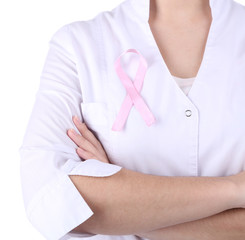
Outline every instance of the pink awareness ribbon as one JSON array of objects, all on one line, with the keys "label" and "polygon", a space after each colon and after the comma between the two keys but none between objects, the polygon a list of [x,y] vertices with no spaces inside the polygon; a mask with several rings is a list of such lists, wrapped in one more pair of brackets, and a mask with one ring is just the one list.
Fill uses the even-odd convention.
[{"label": "pink awareness ribbon", "polygon": [[[125,88],[126,88],[127,94],[122,105],[120,110],[112,127],[112,131],[119,131],[123,128],[133,104],[141,115],[148,126],[152,125],[155,121],[155,118],[142,98],[139,93],[142,88],[143,82],[146,72],[148,66],[146,61],[142,55],[135,49],[128,49],[121,54],[115,61],[115,68],[117,73]],[[122,56],[129,52],[134,52],[140,56],[140,61],[134,82],[132,82],[124,71],[121,66],[120,60]]]}]

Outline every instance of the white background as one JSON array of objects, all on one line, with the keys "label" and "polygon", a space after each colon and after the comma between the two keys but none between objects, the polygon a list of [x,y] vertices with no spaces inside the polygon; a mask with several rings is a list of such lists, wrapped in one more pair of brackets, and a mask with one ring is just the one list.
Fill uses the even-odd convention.
[{"label": "white background", "polygon": [[[35,98],[39,83],[41,72],[48,49],[48,43],[52,35],[62,26],[73,21],[88,20],[92,18],[102,11],[111,10],[124,0],[44,0],[40,1],[30,0],[8,0],[0,2],[0,110],[0,173],[0,239],[9,240],[25,239],[26,240],[44,240],[41,234],[34,229],[27,219],[25,214],[22,196],[19,169],[19,164],[20,160],[18,150],[21,145],[24,134]],[[245,0],[236,0],[244,5],[245,5]]]}]

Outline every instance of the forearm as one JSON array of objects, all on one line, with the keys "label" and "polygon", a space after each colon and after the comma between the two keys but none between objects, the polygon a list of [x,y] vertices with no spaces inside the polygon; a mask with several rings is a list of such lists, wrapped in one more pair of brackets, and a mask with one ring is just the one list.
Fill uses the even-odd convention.
[{"label": "forearm", "polygon": [[169,240],[173,239],[184,240],[237,240],[245,240],[245,209],[234,209],[228,210],[218,214],[202,219],[165,228],[143,234],[137,234],[140,236],[147,238],[151,240]]},{"label": "forearm", "polygon": [[239,207],[237,203],[239,202],[235,184],[227,178],[189,177],[166,177],[149,175],[136,172],[125,169],[109,177],[100,178],[83,176],[69,176],[81,194],[92,209],[94,213],[94,215],[78,227],[74,229],[74,232],[85,231],[96,234],[119,235],[135,234],[141,232],[148,232],[157,229],[203,218],[213,215],[231,208]]}]

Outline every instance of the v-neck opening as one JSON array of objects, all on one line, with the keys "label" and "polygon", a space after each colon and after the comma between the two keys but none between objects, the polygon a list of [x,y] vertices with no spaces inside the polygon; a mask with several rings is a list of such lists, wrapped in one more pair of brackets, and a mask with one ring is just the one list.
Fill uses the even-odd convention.
[{"label": "v-neck opening", "polygon": [[[188,94],[186,95],[178,85],[175,80],[170,71],[161,53],[154,36],[150,27],[149,20],[149,14],[146,21],[146,23],[145,21],[149,35],[149,40],[153,45],[157,53],[163,67],[166,71],[168,76],[167,81],[170,81],[172,85],[173,84],[175,85],[175,89],[182,95],[185,100],[192,103],[189,98],[193,93],[197,87],[202,78],[202,72],[206,70],[207,68],[208,61],[208,57],[210,53],[210,49],[209,48],[214,38],[213,39],[215,25],[214,18],[213,7],[210,6],[211,12],[211,16],[212,18],[205,44],[203,55],[200,66],[197,73],[194,81],[192,85]],[[149,5],[149,13],[150,11],[150,0],[147,0]]]}]

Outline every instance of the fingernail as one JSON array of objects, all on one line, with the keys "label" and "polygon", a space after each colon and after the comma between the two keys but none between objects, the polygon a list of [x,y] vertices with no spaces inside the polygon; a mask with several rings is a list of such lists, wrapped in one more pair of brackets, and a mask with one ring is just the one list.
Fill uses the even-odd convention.
[{"label": "fingernail", "polygon": [[76,116],[75,114],[74,119],[79,125],[81,122],[77,115]]},{"label": "fingernail", "polygon": [[70,131],[69,132],[74,135],[78,135],[76,131],[74,129],[70,129]]}]

